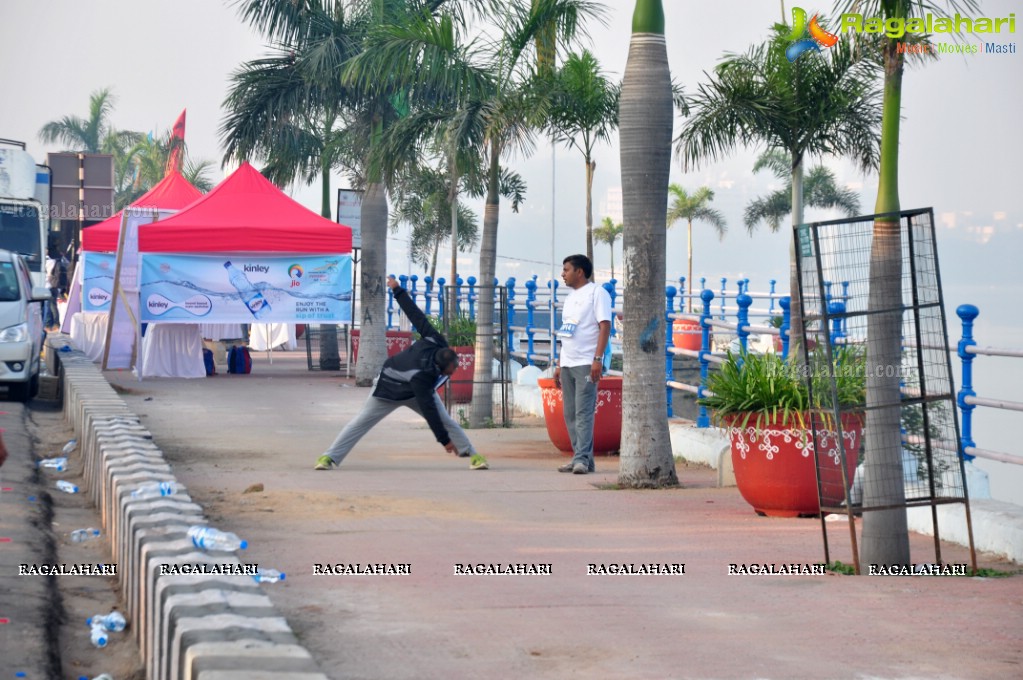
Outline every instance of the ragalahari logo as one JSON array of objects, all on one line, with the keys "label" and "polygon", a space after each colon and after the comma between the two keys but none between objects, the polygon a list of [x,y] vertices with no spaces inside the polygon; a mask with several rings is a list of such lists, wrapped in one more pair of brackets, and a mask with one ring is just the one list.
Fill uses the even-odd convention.
[{"label": "ragalahari logo", "polygon": [[[817,13],[807,23],[807,14],[805,10],[799,7],[793,7],[792,11],[793,19],[793,29],[788,38],[792,42],[786,50],[786,56],[790,62],[794,62],[803,54],[810,51],[820,52],[822,48],[830,48],[838,42],[838,37],[822,28],[818,21]],[[808,32],[809,37],[805,37]]]}]

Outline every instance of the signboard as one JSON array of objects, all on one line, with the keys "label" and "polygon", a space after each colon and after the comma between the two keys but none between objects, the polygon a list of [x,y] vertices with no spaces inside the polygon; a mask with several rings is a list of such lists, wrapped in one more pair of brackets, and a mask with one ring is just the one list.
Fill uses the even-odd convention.
[{"label": "signboard", "polygon": [[88,312],[109,312],[112,296],[116,260],[115,253],[93,252],[84,252],[82,260],[82,310]]},{"label": "signboard", "polygon": [[343,323],[351,318],[351,255],[265,255],[256,253],[221,255],[143,253],[141,271],[141,313],[143,322],[210,323]]},{"label": "signboard", "polygon": [[363,194],[363,190],[338,189],[337,212],[337,222],[352,228],[352,248],[361,248],[361,203]]}]

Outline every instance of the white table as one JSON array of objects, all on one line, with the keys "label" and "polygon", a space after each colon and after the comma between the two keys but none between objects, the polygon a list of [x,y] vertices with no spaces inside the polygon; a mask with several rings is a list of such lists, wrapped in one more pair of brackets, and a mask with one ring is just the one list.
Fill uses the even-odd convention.
[{"label": "white table", "polygon": [[290,350],[295,350],[297,346],[295,324],[273,323],[268,324],[260,323],[250,325],[249,347],[255,351],[263,351],[279,349]]},{"label": "white table", "polygon": [[230,340],[241,339],[245,337],[242,325],[238,324],[200,324],[199,326],[202,338],[215,341],[222,340]]},{"label": "white table", "polygon": [[71,315],[70,326],[70,336],[74,345],[90,358],[94,362],[102,360],[105,345],[108,321],[108,314],[104,312],[78,312]]},{"label": "white table", "polygon": [[206,377],[202,351],[203,347],[200,329],[198,324],[150,323],[142,342],[141,364],[143,377],[202,378]]}]

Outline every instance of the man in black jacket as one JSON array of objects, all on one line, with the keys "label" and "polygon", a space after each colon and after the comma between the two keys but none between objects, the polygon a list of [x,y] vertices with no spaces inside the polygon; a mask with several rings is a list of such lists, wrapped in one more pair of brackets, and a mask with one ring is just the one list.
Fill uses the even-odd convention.
[{"label": "man in black jacket", "polygon": [[415,304],[393,276],[388,278],[387,284],[393,291],[394,299],[422,337],[410,347],[387,359],[377,380],[376,387],[357,417],[347,424],[329,448],[317,459],[314,469],[325,470],[338,466],[359,440],[382,419],[397,408],[404,406],[414,410],[425,418],[438,442],[449,452],[462,457],[470,457],[470,469],[485,469],[489,467],[485,458],[476,452],[462,428],[448,413],[436,392],[454,372],[458,363],[457,354],[449,347],[445,338],[432,326],[424,313]]}]

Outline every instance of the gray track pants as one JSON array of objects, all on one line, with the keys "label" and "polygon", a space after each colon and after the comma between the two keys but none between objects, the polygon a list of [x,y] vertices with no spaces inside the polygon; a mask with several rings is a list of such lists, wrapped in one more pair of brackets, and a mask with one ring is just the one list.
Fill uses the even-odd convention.
[{"label": "gray track pants", "polygon": [[590,472],[594,472],[593,431],[597,392],[597,385],[590,381],[590,364],[585,366],[563,367],[560,374],[562,390],[563,412],[574,453],[572,463],[582,463]]},{"label": "gray track pants", "polygon": [[[423,415],[418,403],[415,398],[401,401],[390,401],[370,396],[359,414],[344,427],[333,443],[324,453],[339,465],[360,439],[385,417],[398,408],[405,407]],[[449,436],[459,455],[475,455],[476,452],[461,426],[451,417],[439,396],[435,392],[434,396],[435,404]]]}]

